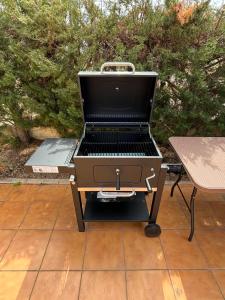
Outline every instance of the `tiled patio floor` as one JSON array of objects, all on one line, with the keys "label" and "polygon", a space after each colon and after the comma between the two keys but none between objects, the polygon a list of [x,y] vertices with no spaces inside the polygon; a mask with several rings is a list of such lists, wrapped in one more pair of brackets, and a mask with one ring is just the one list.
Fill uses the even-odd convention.
[{"label": "tiled patio floor", "polygon": [[[22,299],[49,299],[111,300],[174,299],[191,300],[224,299],[225,295],[225,196],[219,195],[199,193],[196,202],[196,235],[191,243],[187,241],[189,230],[188,215],[185,207],[177,191],[173,199],[169,197],[170,186],[165,186],[158,222],[163,229],[160,238],[146,238],[143,233],[143,223],[93,223],[88,225],[86,233],[79,233],[76,226],[73,205],[69,186],[0,185],[0,300]],[[185,194],[191,194],[191,185],[183,186]]]}]

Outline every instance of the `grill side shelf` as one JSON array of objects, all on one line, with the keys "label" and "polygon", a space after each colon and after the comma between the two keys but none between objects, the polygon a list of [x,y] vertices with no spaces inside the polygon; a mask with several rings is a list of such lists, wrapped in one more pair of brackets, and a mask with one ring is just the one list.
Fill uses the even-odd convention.
[{"label": "grill side shelf", "polygon": [[25,168],[27,172],[40,173],[65,173],[74,174],[74,165],[70,162],[77,146],[77,139],[59,138],[50,138],[52,139],[47,139],[42,143],[25,164]]}]

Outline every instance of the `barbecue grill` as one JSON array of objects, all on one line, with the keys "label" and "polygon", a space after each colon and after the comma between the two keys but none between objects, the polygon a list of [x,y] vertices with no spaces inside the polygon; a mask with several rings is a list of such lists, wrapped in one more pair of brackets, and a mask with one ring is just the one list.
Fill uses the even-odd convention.
[{"label": "barbecue grill", "polygon": [[[161,232],[160,227],[156,222],[158,212],[167,169],[166,165],[162,164],[162,156],[152,136],[150,123],[153,106],[157,72],[136,72],[133,63],[104,63],[100,72],[78,72],[84,124],[83,136],[78,143],[71,139],[62,139],[48,140],[37,150],[26,164],[27,169],[31,171],[49,173],[51,170],[70,173],[70,180],[79,231],[85,231],[85,222],[100,221],[132,221],[149,222],[144,231],[147,236],[158,236]],[[153,200],[149,213],[145,198],[146,194],[153,192]],[[81,191],[85,191],[86,199],[86,206],[83,212],[80,194]],[[117,71],[118,67],[128,68],[127,71]],[[112,68],[117,68],[113,72]]]}]

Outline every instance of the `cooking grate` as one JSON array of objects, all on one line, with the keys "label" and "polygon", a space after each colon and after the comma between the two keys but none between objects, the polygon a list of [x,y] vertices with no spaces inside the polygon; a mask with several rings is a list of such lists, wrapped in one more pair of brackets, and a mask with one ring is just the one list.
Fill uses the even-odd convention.
[{"label": "cooking grate", "polygon": [[137,133],[115,132],[101,132],[97,133],[90,133],[86,135],[80,147],[78,155],[81,156],[141,156],[158,156],[156,149],[152,141],[147,134],[141,133]]}]

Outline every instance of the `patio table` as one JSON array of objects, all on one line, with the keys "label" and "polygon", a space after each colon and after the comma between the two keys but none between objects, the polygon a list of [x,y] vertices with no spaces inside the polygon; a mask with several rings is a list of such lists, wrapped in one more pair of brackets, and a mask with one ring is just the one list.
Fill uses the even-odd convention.
[{"label": "patio table", "polygon": [[[191,216],[191,231],[188,240],[191,241],[194,233],[194,203],[198,188],[199,189],[206,192],[225,193],[225,137],[170,137],[169,141],[181,162],[180,174],[171,189],[171,196],[173,196],[174,189],[177,185],[184,201],[187,206]],[[184,173],[184,169],[193,185],[193,189],[190,200],[190,206],[187,201],[179,185],[179,183]]]}]

